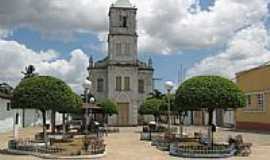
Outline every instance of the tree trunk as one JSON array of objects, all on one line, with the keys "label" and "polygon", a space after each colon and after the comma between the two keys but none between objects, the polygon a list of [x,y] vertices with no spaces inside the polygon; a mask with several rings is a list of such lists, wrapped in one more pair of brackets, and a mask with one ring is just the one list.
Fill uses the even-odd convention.
[{"label": "tree trunk", "polygon": [[215,110],[212,109],[208,109],[209,118],[208,121],[209,130],[208,128],[209,134],[208,132],[209,136],[208,139],[209,137],[209,146],[212,146],[213,148],[213,142],[214,144],[213,139],[213,130],[212,126],[213,128],[212,122],[213,124],[213,111]]},{"label": "tree trunk", "polygon": [[55,132],[55,123],[56,119],[55,121],[56,117],[56,113],[53,109],[51,112],[51,131],[53,135]]},{"label": "tree trunk", "polygon": [[106,124],[109,124],[109,115],[108,114],[104,115],[106,116]]},{"label": "tree trunk", "polygon": [[81,129],[81,133],[83,133],[84,132],[86,123],[85,114],[83,114],[85,113],[81,114],[81,120],[82,124]]},{"label": "tree trunk", "polygon": [[25,108],[23,108],[22,111],[22,127],[25,128]]},{"label": "tree trunk", "polygon": [[62,113],[62,120],[63,124],[62,122],[63,133],[65,136],[66,132],[66,118],[65,113]]},{"label": "tree trunk", "polygon": [[181,111],[178,115],[179,124],[180,130],[180,135],[182,138],[183,135],[183,131],[182,122],[182,118],[181,113],[182,115]]},{"label": "tree trunk", "polygon": [[192,110],[191,113],[191,124],[194,125],[194,115],[192,114],[194,114]]},{"label": "tree trunk", "polygon": [[103,124],[107,123],[106,122],[106,114],[103,113],[102,115],[103,117]]},{"label": "tree trunk", "polygon": [[46,111],[44,110],[40,111],[42,112],[43,122],[43,136],[46,148],[47,148],[47,131],[46,118]]},{"label": "tree trunk", "polygon": [[157,124],[158,126],[161,120],[161,117],[159,113],[157,116]]},{"label": "tree trunk", "polygon": [[213,112],[214,110],[213,109],[209,109],[208,111],[209,115],[208,125],[212,125],[213,121]]},{"label": "tree trunk", "polygon": [[154,120],[157,124],[157,115],[154,115]]}]

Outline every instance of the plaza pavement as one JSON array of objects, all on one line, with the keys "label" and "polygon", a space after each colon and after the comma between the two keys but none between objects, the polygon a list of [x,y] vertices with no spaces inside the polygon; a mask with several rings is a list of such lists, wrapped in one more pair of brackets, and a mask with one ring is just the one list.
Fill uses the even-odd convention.
[{"label": "plaza pavement", "polygon": [[[105,138],[105,142],[107,145],[107,155],[101,160],[179,160],[184,158],[170,157],[168,153],[157,150],[156,148],[151,146],[150,142],[139,141],[139,135],[138,131],[141,131],[141,126],[136,128],[121,128],[119,133],[111,134]],[[269,160],[270,154],[270,134],[264,133],[239,132],[222,129],[217,129],[219,130],[215,137],[216,141],[225,141],[229,135],[234,135],[242,134],[245,141],[253,143],[252,150],[252,154],[248,157],[237,157],[229,158],[228,160],[264,160]],[[2,154],[0,152],[0,160],[40,160],[34,157],[28,156],[18,156]],[[37,132],[41,131],[41,128],[29,128],[20,130],[19,135],[22,138],[28,137],[29,138]],[[3,149],[7,147],[8,140],[12,138],[12,132],[0,134],[0,148]],[[191,129],[185,129],[188,130],[193,130]]]}]

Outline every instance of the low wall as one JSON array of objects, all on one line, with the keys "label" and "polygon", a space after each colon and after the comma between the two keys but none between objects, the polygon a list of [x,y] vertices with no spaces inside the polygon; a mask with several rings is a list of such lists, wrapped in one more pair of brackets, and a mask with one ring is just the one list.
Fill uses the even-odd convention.
[{"label": "low wall", "polygon": [[249,122],[236,122],[236,129],[243,129],[247,130],[266,131],[270,131],[270,125],[269,123],[265,123]]}]

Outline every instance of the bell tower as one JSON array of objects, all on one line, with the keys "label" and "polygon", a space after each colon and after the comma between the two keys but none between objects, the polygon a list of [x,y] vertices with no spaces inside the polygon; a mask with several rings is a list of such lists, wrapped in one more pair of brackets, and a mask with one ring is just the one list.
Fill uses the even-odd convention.
[{"label": "bell tower", "polygon": [[136,20],[136,16],[137,8],[133,6],[132,5],[129,1],[130,0],[117,0],[115,4],[114,4],[110,7],[109,16],[110,21],[109,22],[109,26],[108,47],[109,58],[112,62],[119,63],[136,63],[137,59],[137,45]]}]

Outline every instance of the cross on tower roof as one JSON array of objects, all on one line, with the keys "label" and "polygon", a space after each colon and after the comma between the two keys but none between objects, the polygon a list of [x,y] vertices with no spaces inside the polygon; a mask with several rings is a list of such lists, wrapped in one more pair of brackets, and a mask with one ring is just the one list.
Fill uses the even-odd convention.
[{"label": "cross on tower roof", "polygon": [[114,7],[132,7],[132,5],[129,0],[117,0],[115,4],[114,3]]}]

